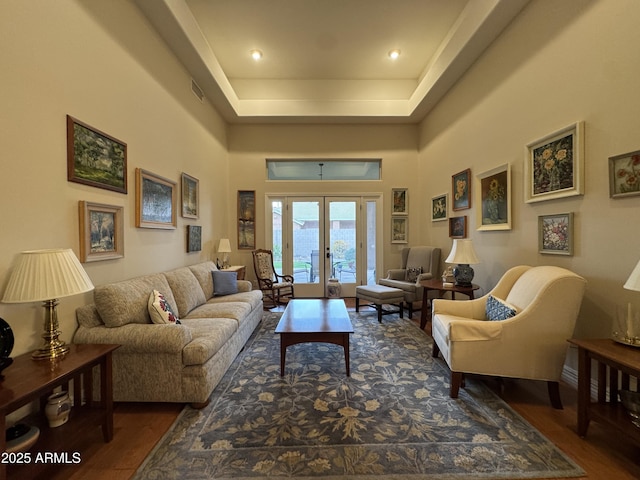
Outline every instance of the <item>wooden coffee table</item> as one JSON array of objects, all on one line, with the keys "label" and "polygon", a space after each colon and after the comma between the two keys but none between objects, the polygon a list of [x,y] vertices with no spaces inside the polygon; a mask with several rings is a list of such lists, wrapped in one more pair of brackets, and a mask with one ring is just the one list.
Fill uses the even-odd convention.
[{"label": "wooden coffee table", "polygon": [[295,344],[311,342],[330,343],[342,346],[344,350],[347,377],[350,376],[349,349],[349,335],[354,332],[344,301],[340,299],[294,299],[289,301],[284,313],[275,329],[275,333],[280,334],[281,350],[281,376],[284,376],[284,367],[287,347]]}]

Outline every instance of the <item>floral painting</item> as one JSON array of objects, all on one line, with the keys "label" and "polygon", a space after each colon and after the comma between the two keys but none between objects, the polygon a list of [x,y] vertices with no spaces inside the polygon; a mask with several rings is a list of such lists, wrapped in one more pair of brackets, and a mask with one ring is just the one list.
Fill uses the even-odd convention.
[{"label": "floral painting", "polygon": [[583,194],[583,158],[582,153],[583,133],[583,123],[579,122],[537,141],[527,145],[527,159],[525,163],[525,202],[531,202]]},{"label": "floral painting", "polygon": [[446,193],[432,198],[432,221],[441,221],[447,219],[447,212],[448,196]]},{"label": "floral painting", "polygon": [[508,163],[478,175],[478,184],[476,190],[480,207],[477,211],[477,220],[478,230],[506,230],[511,229],[511,210],[510,193],[511,189],[510,180],[510,167]]},{"label": "floral painting", "polygon": [[471,172],[469,168],[452,176],[453,203],[452,208],[454,211],[466,209],[471,207],[470,191],[472,186],[470,184]]},{"label": "floral painting", "polygon": [[573,212],[553,215],[544,215],[539,217],[539,252],[544,254],[573,255]]},{"label": "floral painting", "polygon": [[619,197],[632,196],[640,194],[640,150],[633,152],[609,158],[610,197],[614,198]]}]

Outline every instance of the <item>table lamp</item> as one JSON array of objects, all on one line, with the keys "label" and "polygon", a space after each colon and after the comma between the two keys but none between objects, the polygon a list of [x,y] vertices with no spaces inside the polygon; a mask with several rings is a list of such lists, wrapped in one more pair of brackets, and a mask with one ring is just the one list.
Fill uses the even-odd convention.
[{"label": "table lamp", "polygon": [[230,243],[229,239],[223,238],[219,240],[218,253],[223,253],[223,263],[222,265],[224,269],[230,266],[229,261],[229,254],[231,251]]},{"label": "table lamp", "polygon": [[[631,302],[629,302],[627,308],[626,327],[626,331],[623,338],[616,338],[616,340],[620,340],[627,344],[636,345],[640,345],[640,331],[637,331],[634,324]],[[635,291],[640,291],[640,262],[637,264],[624,285],[623,288]]]},{"label": "table lamp", "polygon": [[474,269],[469,265],[480,263],[470,239],[454,239],[452,249],[449,255],[445,261],[447,263],[456,263],[457,265],[453,270],[456,286],[469,287],[471,286],[474,275]]},{"label": "table lamp", "polygon": [[69,352],[69,347],[59,337],[58,323],[56,307],[60,298],[78,294],[93,290],[94,286],[77,258],[71,249],[48,249],[22,252],[12,272],[2,300],[3,303],[26,303],[42,301],[46,312],[43,337],[44,343],[41,348],[33,352],[32,359],[52,359],[64,355]]}]

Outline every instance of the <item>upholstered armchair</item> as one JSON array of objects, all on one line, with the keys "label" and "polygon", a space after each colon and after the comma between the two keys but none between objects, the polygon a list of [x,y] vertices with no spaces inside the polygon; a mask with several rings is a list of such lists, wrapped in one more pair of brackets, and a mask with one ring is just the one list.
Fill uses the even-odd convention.
[{"label": "upholstered armchair", "polygon": [[586,284],[583,278],[568,270],[552,266],[516,266],[507,271],[492,290],[484,296],[475,300],[459,301],[437,299],[432,302],[432,316],[433,358],[441,353],[451,371],[450,396],[457,399],[464,373],[547,381],[551,403],[554,408],[562,409],[559,391],[559,385],[568,346],[567,341],[572,335],[581,304]]},{"label": "upholstered armchair", "polygon": [[262,291],[266,307],[267,301],[271,302],[267,305],[271,308],[276,306],[281,303],[284,298],[294,298],[294,278],[290,275],[281,275],[276,272],[273,262],[272,250],[259,249],[252,252],[254,267],[259,289]]},{"label": "upholstered armchair", "polygon": [[[407,247],[402,249],[402,264],[401,268],[393,269],[388,270],[386,278],[382,278],[378,280],[378,284],[390,287],[402,289],[404,292],[404,303],[409,312],[410,319],[413,314],[413,310],[417,303],[422,302],[423,294],[423,287],[418,283],[422,280],[430,279],[438,276],[438,272],[441,252],[440,248],[428,246],[416,246],[414,247]],[[433,294],[438,294],[435,290]]]}]

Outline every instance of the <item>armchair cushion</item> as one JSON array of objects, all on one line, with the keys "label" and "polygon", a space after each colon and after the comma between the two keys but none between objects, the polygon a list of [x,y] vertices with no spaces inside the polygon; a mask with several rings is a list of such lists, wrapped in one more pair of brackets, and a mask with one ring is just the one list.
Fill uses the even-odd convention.
[{"label": "armchair cushion", "polygon": [[499,321],[514,317],[517,312],[516,308],[508,303],[492,295],[488,295],[486,303],[486,319],[492,321]]},{"label": "armchair cushion", "polygon": [[422,272],[422,267],[408,267],[406,270],[406,276],[405,280],[412,283],[415,283]]}]

